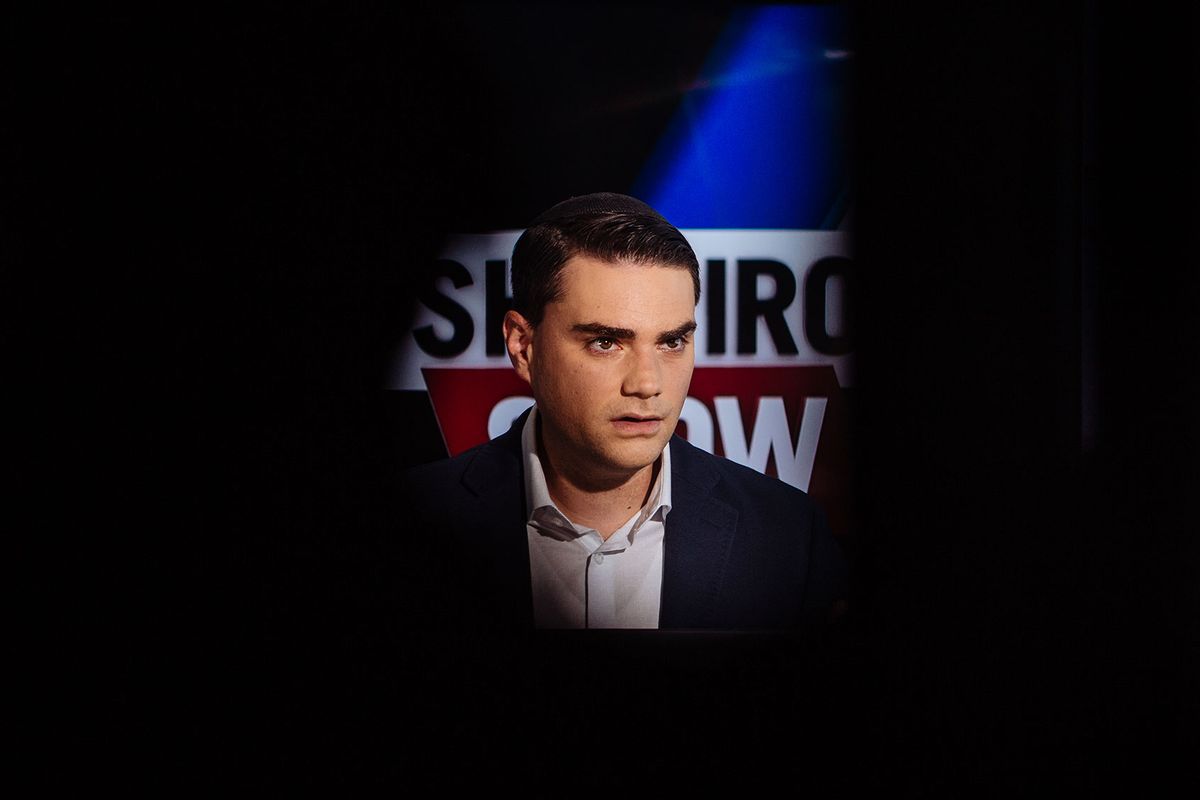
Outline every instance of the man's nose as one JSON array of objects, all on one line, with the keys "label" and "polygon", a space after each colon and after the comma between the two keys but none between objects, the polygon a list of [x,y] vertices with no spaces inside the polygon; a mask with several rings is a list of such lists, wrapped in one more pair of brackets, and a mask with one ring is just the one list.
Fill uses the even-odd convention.
[{"label": "man's nose", "polygon": [[660,365],[657,352],[654,348],[650,348],[642,350],[635,348],[631,358],[627,360],[629,368],[626,374],[622,389],[623,394],[627,396],[633,396],[646,399],[654,397],[661,393],[661,382]]}]

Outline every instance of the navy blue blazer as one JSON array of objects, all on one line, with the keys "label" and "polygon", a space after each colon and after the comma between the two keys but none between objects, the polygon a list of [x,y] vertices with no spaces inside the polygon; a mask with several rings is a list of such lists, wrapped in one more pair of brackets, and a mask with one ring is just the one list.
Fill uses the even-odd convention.
[{"label": "navy blue blazer", "polygon": [[[672,507],[665,524],[660,629],[788,629],[827,618],[833,602],[845,597],[847,565],[821,511],[806,493],[779,480],[701,450],[677,436],[671,438]],[[528,411],[502,436],[453,458],[415,468],[404,475],[400,513],[408,523],[395,553],[405,566],[414,623],[475,627],[534,627],[528,551],[521,433]]]}]

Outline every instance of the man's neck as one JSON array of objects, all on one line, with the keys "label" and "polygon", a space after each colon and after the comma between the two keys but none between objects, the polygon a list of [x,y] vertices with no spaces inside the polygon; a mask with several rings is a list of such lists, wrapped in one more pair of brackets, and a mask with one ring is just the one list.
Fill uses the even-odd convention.
[{"label": "man's neck", "polygon": [[537,448],[550,497],[561,512],[574,523],[595,529],[605,541],[649,501],[662,461],[661,456],[651,464],[627,475],[611,475],[598,482],[593,470],[588,473],[586,479],[573,475],[569,464],[559,463],[547,449],[540,434],[537,438]]}]

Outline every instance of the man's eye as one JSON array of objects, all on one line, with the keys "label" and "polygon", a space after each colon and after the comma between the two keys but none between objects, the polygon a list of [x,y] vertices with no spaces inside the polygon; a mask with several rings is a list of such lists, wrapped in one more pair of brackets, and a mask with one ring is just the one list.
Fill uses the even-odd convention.
[{"label": "man's eye", "polygon": [[663,341],[664,346],[669,350],[675,350],[682,349],[685,344],[685,339],[682,337],[674,337],[674,338]]},{"label": "man's eye", "polygon": [[592,344],[593,348],[603,351],[608,351],[614,348],[616,344],[615,340],[611,338],[602,337],[593,340]]}]

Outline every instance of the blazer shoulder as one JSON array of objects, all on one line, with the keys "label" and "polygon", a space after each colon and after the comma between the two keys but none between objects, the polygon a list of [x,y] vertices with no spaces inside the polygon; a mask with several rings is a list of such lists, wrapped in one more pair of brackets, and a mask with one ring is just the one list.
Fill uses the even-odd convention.
[{"label": "blazer shoulder", "polygon": [[400,489],[403,494],[417,501],[433,501],[448,491],[453,491],[466,488],[465,478],[477,463],[486,463],[491,460],[489,456],[497,455],[495,442],[488,442],[472,448],[455,456],[411,467],[400,474]]},{"label": "blazer shoulder", "polygon": [[416,503],[431,501],[448,491],[464,490],[474,492],[481,491],[504,477],[521,474],[521,453],[520,432],[527,414],[521,416],[505,434],[452,457],[412,467],[400,474],[400,492]]},{"label": "blazer shoulder", "polygon": [[404,487],[415,486],[424,486],[434,484],[444,484],[461,478],[478,454],[487,443],[470,449],[456,456],[444,458],[434,461],[409,467],[400,473],[401,482]]},{"label": "blazer shoulder", "polygon": [[702,450],[676,436],[672,441],[672,455],[680,465],[674,471],[684,479],[699,484],[702,489],[720,495],[733,495],[742,505],[749,500],[767,507],[781,506],[812,511],[815,506],[808,493],[777,478],[769,476],[724,457]]}]

